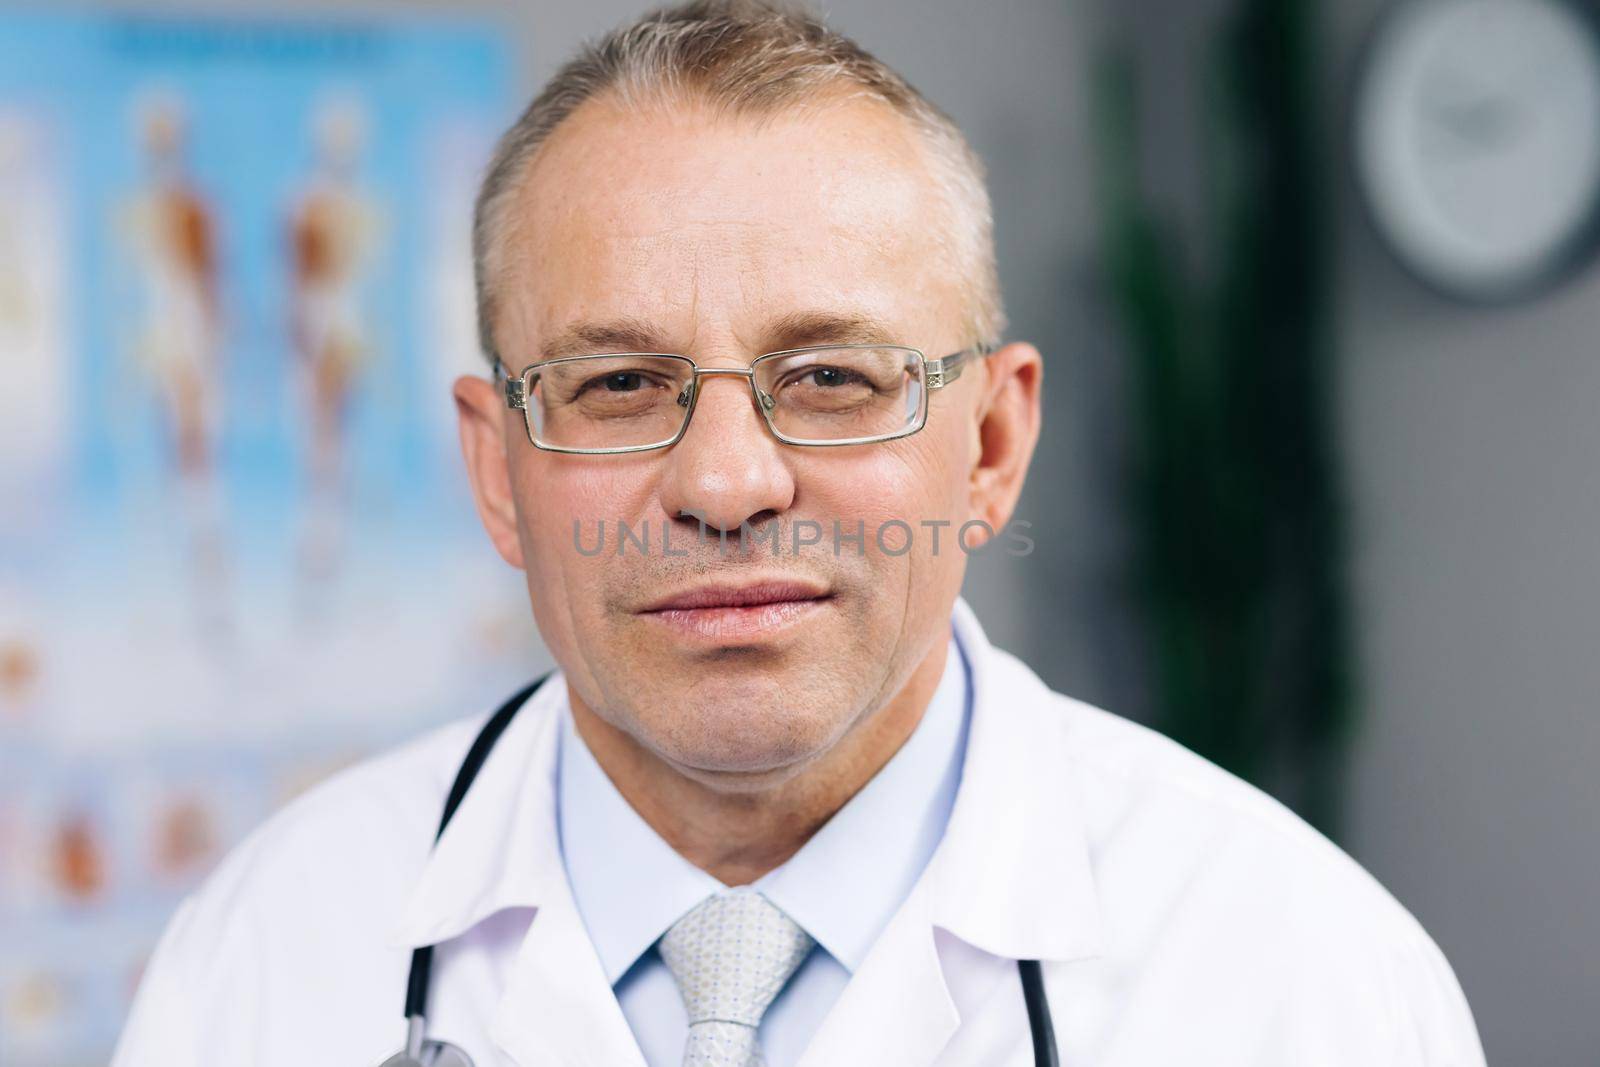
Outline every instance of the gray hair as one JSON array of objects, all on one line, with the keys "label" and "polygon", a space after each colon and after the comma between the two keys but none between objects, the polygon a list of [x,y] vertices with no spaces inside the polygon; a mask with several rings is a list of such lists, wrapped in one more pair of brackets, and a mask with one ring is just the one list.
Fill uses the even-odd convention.
[{"label": "gray hair", "polygon": [[782,0],[693,0],[650,12],[581,49],[554,76],[499,141],[476,200],[472,233],[479,336],[484,353],[494,361],[495,284],[503,257],[498,240],[522,176],[553,131],[586,101],[605,94],[630,110],[651,103],[690,99],[710,105],[716,113],[765,115],[828,99],[863,97],[887,104],[914,126],[927,146],[930,172],[943,197],[949,217],[936,231],[942,249],[959,269],[966,295],[964,327],[972,340],[998,345],[1005,324],[994,254],[992,213],[983,165],[953,121],[888,66],[827,25],[817,15]]}]

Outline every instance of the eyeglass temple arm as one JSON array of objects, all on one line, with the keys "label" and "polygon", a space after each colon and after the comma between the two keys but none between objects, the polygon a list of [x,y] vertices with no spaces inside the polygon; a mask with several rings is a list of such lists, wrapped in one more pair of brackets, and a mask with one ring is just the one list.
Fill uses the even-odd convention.
[{"label": "eyeglass temple arm", "polygon": [[953,382],[959,378],[965,366],[970,359],[981,358],[991,353],[994,349],[989,344],[980,342],[979,344],[927,363],[927,388],[931,390],[938,389]]},{"label": "eyeglass temple arm", "polygon": [[526,409],[526,385],[524,377],[510,377],[508,367],[496,356],[494,364],[494,377],[501,381],[505,400],[509,409]]}]

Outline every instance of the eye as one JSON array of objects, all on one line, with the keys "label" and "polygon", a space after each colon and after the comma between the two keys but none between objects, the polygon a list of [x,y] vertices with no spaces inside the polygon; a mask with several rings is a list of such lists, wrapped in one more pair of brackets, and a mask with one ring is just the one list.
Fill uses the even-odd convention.
[{"label": "eye", "polygon": [[862,382],[864,378],[857,372],[844,368],[833,366],[817,366],[806,371],[799,380],[803,384],[810,378],[810,384],[821,387],[836,387]]},{"label": "eye", "polygon": [[622,392],[635,391],[643,385],[643,376],[637,372],[618,372],[604,376],[598,380],[608,392]]},{"label": "eye", "polygon": [[622,394],[637,393],[657,383],[649,372],[642,370],[619,370],[586,378],[577,385],[574,397],[595,393],[612,394]]}]

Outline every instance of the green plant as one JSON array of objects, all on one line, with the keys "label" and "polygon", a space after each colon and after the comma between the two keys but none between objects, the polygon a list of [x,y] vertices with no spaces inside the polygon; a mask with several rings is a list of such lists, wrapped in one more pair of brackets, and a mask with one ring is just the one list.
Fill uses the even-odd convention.
[{"label": "green plant", "polygon": [[1157,728],[1220,765],[1273,791],[1321,829],[1336,835],[1341,804],[1340,784],[1352,708],[1342,518],[1330,430],[1330,351],[1326,315],[1328,252],[1318,157],[1322,139],[1312,57],[1315,7],[1309,0],[1239,0],[1214,43],[1203,107],[1205,205],[1216,251],[1208,274],[1183,269],[1175,237],[1143,196],[1138,152],[1139,106],[1133,63],[1124,50],[1107,58],[1097,85],[1105,273],[1132,363],[1132,464],[1135,588],[1149,631],[1157,676],[1155,706]]}]

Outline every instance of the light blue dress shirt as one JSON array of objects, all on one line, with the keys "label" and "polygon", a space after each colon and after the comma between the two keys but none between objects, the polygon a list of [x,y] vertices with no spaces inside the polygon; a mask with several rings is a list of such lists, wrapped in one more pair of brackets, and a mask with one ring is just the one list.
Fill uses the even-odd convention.
[{"label": "light blue dress shirt", "polygon": [[[818,942],[768,1010],[758,1031],[769,1067],[791,1067],[923,871],[945,829],[958,789],[970,713],[970,669],[953,634],[944,672],[921,722],[899,752],[791,858],[752,885],[805,929]],[[677,854],[624,800],[574,730],[570,709],[564,705],[559,746],[558,823],[563,857],[577,906],[625,1017],[650,1067],[680,1067],[687,1034],[687,1015],[677,985],[658,953],[656,941],[672,924],[704,898],[730,888]]]}]

